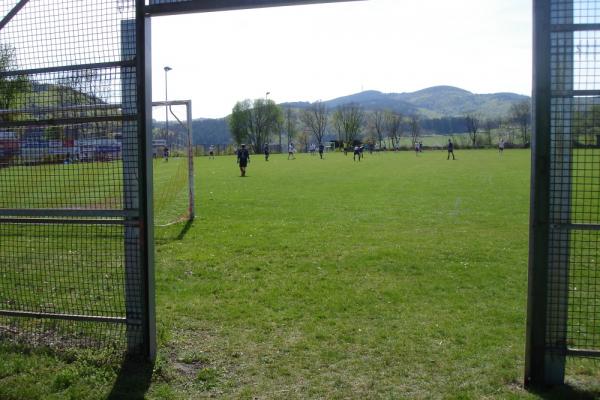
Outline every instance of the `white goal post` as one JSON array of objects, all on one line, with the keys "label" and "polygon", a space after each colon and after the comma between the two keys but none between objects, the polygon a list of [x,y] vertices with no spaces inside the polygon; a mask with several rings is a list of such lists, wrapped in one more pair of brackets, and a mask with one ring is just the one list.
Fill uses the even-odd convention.
[{"label": "white goal post", "polygon": [[[195,216],[195,202],[194,167],[193,158],[194,154],[193,149],[192,114],[192,104],[191,100],[172,100],[170,101],[157,101],[152,103],[153,110],[157,107],[166,107],[170,115],[175,118],[175,119],[180,126],[184,128],[187,134],[186,141],[187,139],[187,161],[188,177],[187,181],[188,185],[188,211],[187,220],[190,221],[194,220]],[[172,106],[185,106],[186,110],[186,120],[184,124],[171,109]],[[150,138],[152,138],[152,129],[150,133]]]}]

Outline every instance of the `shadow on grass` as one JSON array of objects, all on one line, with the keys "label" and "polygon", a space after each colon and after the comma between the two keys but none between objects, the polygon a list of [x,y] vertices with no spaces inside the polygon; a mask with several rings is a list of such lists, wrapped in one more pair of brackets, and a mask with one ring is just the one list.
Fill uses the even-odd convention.
[{"label": "shadow on grass", "polygon": [[110,393],[107,398],[108,400],[129,399],[143,399],[151,384],[153,369],[154,365],[152,362],[138,358],[126,358],[121,366],[117,377]]},{"label": "shadow on grass", "polygon": [[[174,224],[170,226],[165,227],[161,227],[160,230],[155,229],[155,243],[159,245],[167,243],[174,241],[180,241],[184,239],[189,230],[193,227],[194,221],[187,220],[183,226],[181,223]],[[179,226],[181,228],[179,231]]]},{"label": "shadow on grass", "polygon": [[579,400],[591,400],[600,398],[600,391],[594,390],[588,391],[566,384],[565,385],[545,388],[544,389],[532,388],[528,390],[531,393],[538,396],[543,399],[554,400],[570,399]]},{"label": "shadow on grass", "polygon": [[189,230],[193,225],[193,220],[188,220],[176,238],[177,241],[183,240],[185,236]]}]

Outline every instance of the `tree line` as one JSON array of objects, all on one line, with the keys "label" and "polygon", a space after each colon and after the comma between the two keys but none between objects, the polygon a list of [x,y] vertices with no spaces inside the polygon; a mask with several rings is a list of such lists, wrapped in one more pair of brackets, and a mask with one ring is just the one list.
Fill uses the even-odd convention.
[{"label": "tree line", "polygon": [[360,144],[367,144],[380,149],[397,149],[401,147],[401,140],[408,137],[412,146],[421,140],[423,135],[433,131],[436,124],[445,125],[449,134],[459,128],[461,133],[466,133],[469,141],[461,145],[471,147],[494,146],[500,136],[508,144],[529,146],[531,132],[531,106],[528,100],[513,104],[505,118],[499,119],[487,119],[476,113],[468,113],[463,116],[442,118],[436,120],[426,119],[417,114],[405,115],[393,110],[377,110],[368,112],[356,103],[343,104],[331,109],[324,103],[318,100],[302,110],[279,106],[272,100],[263,99],[247,100],[236,102],[227,121],[233,142],[237,144],[248,143],[255,152],[261,152],[266,144],[279,143],[280,147],[294,143],[307,150],[310,144],[319,144],[328,141],[336,141],[341,148]]},{"label": "tree line", "polygon": [[529,147],[531,139],[531,103],[528,99],[520,102],[512,104],[507,115],[503,118],[494,119],[482,117],[480,113],[467,113],[464,117],[469,141],[468,145],[474,147],[491,146],[495,144],[495,140],[500,136],[508,145],[518,145],[524,147]]}]

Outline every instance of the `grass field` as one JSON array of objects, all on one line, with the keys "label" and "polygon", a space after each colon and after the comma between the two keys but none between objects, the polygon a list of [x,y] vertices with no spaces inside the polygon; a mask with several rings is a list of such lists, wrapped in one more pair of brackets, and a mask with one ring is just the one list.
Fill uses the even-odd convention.
[{"label": "grass field", "polygon": [[[522,390],[527,274],[530,152],[522,150],[506,151],[501,158],[495,150],[456,151],[457,161],[447,161],[445,152],[367,154],[364,162],[353,162],[350,155],[328,154],[325,161],[303,154],[288,162],[285,155],[273,155],[268,163],[256,155],[248,167],[248,178],[240,178],[234,157],[196,158],[197,218],[191,226],[179,224],[157,229],[156,277],[159,354],[152,371],[143,369],[120,371],[120,360],[95,351],[56,353],[45,349],[29,350],[0,343],[0,399],[138,398],[163,399],[229,398],[264,399],[532,398],[600,398],[600,364],[590,360],[568,360],[568,387],[539,395]],[[157,176],[167,169],[155,165]]]}]

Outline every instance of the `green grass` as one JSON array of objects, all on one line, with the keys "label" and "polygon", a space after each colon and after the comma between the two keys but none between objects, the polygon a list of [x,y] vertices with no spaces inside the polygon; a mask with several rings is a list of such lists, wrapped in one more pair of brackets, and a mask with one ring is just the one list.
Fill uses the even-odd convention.
[{"label": "green grass", "polygon": [[[22,166],[0,169],[0,178],[4,186],[2,192],[3,196],[0,200],[0,208],[62,208],[71,207],[75,208],[118,209],[122,207],[122,188],[123,172],[119,162],[91,162],[90,163],[60,164],[49,164],[38,166]],[[35,196],[28,195],[34,191]]]},{"label": "green grass", "polygon": [[[240,178],[234,157],[196,158],[197,218],[183,236],[183,223],[157,229],[156,280],[159,354],[146,395],[149,399],[230,398],[250,399],[483,398],[539,398],[521,389],[523,371],[527,274],[530,152],[508,149],[501,158],[496,151],[458,151],[456,161],[447,161],[445,152],[368,154],[363,162],[353,162],[350,155],[328,154],[325,161],[301,153],[296,160],[286,160],[286,155],[272,155],[270,162],[254,155],[246,178]],[[60,354],[42,349],[32,350],[0,344],[0,399],[105,398],[119,379],[119,360],[107,354],[75,351]],[[556,398],[585,393],[600,396],[600,366],[591,360],[568,360],[568,381],[574,391],[558,390],[543,395]],[[144,371],[133,371],[138,386],[123,399],[145,393]],[[156,174],[168,171],[162,164]]]},{"label": "green grass", "polygon": [[158,158],[153,161],[153,165],[154,177],[153,181],[154,189],[154,213],[155,225],[161,226],[170,224],[181,221],[188,217],[188,200],[189,196],[188,191],[188,159],[181,157],[171,157],[167,163],[162,158]]}]

